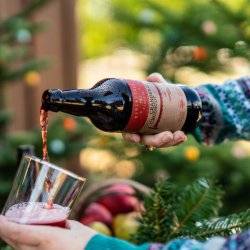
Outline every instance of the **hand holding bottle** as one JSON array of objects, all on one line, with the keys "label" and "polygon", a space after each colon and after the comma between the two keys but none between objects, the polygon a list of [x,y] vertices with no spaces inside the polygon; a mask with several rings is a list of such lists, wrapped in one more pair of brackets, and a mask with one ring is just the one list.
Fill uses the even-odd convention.
[{"label": "hand holding bottle", "polygon": [[[195,89],[182,85],[176,85],[167,83],[160,74],[153,74],[146,81],[114,78],[109,78],[101,80],[90,89],[85,90],[79,89],[70,90],[50,89],[43,92],[41,109],[45,111],[62,112],[78,116],[86,117],[98,128],[107,132],[121,132],[135,134],[131,137],[126,134],[125,138],[133,138],[136,143],[140,141],[149,146],[167,146],[174,145],[181,142],[186,138],[184,134],[194,131],[201,116],[202,103],[200,97]],[[144,137],[138,137],[139,133],[141,135],[151,135]],[[152,137],[153,134],[157,135]]]},{"label": "hand holding bottle", "polygon": [[[166,131],[153,135],[141,135],[133,133],[123,133],[123,137],[126,141],[134,143],[141,143],[147,146],[151,146],[159,148],[174,146],[179,144],[187,140],[187,137],[183,131],[177,131],[173,133],[170,131]],[[149,75],[146,80],[150,82],[156,83],[166,83],[166,81],[162,76],[162,75],[158,73],[154,73],[150,75]]]}]

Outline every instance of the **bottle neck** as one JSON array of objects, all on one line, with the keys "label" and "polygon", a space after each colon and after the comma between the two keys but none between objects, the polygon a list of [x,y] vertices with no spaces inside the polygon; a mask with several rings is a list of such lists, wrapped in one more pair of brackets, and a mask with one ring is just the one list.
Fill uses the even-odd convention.
[{"label": "bottle neck", "polygon": [[49,90],[45,91],[42,97],[42,105],[41,109],[57,112],[59,111],[78,116],[83,116],[88,117],[93,124],[98,128],[105,131],[122,131],[125,127],[131,114],[132,102],[131,93],[126,81],[117,79],[105,79],[98,83],[93,88],[86,90],[68,90],[64,91],[60,90]]},{"label": "bottle neck", "polygon": [[59,111],[70,114],[80,116],[87,116],[90,111],[92,98],[93,98],[93,90],[67,90],[63,91],[58,89],[49,89],[44,92],[42,98],[42,109],[44,109],[48,111],[59,112]]}]

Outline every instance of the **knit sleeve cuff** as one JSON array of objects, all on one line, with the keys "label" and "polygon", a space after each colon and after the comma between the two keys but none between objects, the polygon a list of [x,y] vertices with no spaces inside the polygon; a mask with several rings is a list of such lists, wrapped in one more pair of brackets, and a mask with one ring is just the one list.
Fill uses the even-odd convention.
[{"label": "knit sleeve cuff", "polygon": [[106,250],[147,250],[149,249],[149,245],[147,244],[145,244],[141,246],[136,246],[125,241],[110,237],[105,236],[100,234],[98,234],[91,238],[86,247],[85,250],[101,250],[99,249]]}]

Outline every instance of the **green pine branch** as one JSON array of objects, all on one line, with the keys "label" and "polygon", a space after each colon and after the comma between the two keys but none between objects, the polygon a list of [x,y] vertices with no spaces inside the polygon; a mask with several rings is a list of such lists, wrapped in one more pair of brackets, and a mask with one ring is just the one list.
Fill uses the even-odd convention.
[{"label": "green pine branch", "polygon": [[153,10],[159,14],[163,17],[165,18],[165,20],[164,25],[169,24],[176,25],[174,24],[180,23],[181,20],[180,20],[176,14],[171,11],[170,11],[166,8],[165,8],[161,5],[160,4],[155,2],[156,1],[147,0],[143,0],[143,3],[149,8]]},{"label": "green pine branch", "polygon": [[218,215],[219,210],[222,204],[221,201],[222,192],[218,189],[209,184],[207,180],[203,179],[200,179],[183,189],[176,193],[180,193],[178,198],[178,202],[174,206],[176,210],[176,218],[178,218],[178,223],[172,231],[169,236],[169,238],[175,237],[179,235],[182,231],[187,229],[193,226],[196,222],[201,220],[205,218],[209,219],[214,217]]},{"label": "green pine branch", "polygon": [[244,22],[245,17],[242,11],[238,13],[233,13],[222,1],[218,0],[211,0],[212,3],[225,15],[226,15],[229,21],[234,23],[235,25],[239,25],[243,20]]},{"label": "green pine branch", "polygon": [[47,67],[48,66],[48,62],[45,60],[40,60],[33,59],[35,60],[31,60],[18,68],[14,69],[2,69],[0,72],[0,84],[9,81],[14,81],[19,79],[28,72],[32,70],[40,70]]},{"label": "green pine branch", "polygon": [[28,48],[26,47],[21,46],[13,47],[15,46],[10,46],[7,44],[1,44],[0,42],[0,60],[2,63],[3,65],[4,63],[8,64],[12,62],[16,62],[21,59],[24,59],[28,52]]},{"label": "green pine branch", "polygon": [[175,192],[177,188],[174,184],[170,182],[164,183],[158,183],[155,188],[154,192],[145,200],[145,206],[146,212],[142,216],[140,226],[138,232],[135,237],[134,241],[139,243],[148,242],[162,242],[162,239],[167,237],[171,233],[172,229],[177,223],[177,221],[174,210],[173,205],[175,201]]},{"label": "green pine branch", "polygon": [[126,26],[129,22],[131,28],[132,27],[139,28],[139,29],[144,28],[156,30],[160,30],[162,25],[158,22],[145,22],[129,11],[125,9],[122,9],[117,6],[113,6],[112,10],[112,14],[115,19],[120,22],[125,24]]},{"label": "green pine branch", "polygon": [[197,231],[195,234],[196,238],[201,240],[210,237],[218,235],[223,236],[228,236],[234,233],[240,232],[245,229],[248,229],[250,226],[250,209],[247,210],[237,214],[232,214],[228,216],[217,218],[211,221],[204,221],[200,223],[198,223]]},{"label": "green pine branch", "polygon": [[219,210],[222,204],[221,200],[222,196],[221,190],[213,185],[205,179],[200,179],[185,187],[178,186],[169,181],[167,181],[157,184],[155,189],[145,202],[145,211],[141,219],[141,223],[137,234],[134,239],[137,243],[150,242],[159,242],[164,243],[178,237],[188,237],[200,239],[205,239],[214,235],[221,236],[226,236],[236,232],[238,232],[250,226],[250,210],[248,210],[239,214],[235,214],[219,218],[217,218]]}]

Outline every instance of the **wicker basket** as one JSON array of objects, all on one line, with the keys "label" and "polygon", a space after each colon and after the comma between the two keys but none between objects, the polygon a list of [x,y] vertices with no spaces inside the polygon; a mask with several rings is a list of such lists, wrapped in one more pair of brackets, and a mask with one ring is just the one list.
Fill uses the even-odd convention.
[{"label": "wicker basket", "polygon": [[[146,196],[150,194],[151,190],[151,189],[144,185],[135,181],[126,179],[119,179],[116,178],[112,179],[106,180],[96,183],[95,183],[88,187],[86,191],[83,192],[74,208],[71,214],[71,218],[73,218],[77,220],[79,220],[84,211],[89,204],[97,200],[98,200],[98,198],[103,196],[107,194],[105,191],[108,187],[114,184],[127,184],[134,188],[135,192],[136,192],[135,196],[139,198],[141,200]],[[109,195],[111,195],[110,192]]]}]

